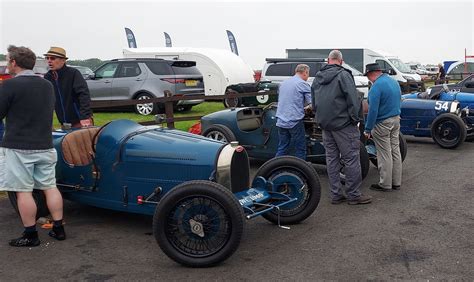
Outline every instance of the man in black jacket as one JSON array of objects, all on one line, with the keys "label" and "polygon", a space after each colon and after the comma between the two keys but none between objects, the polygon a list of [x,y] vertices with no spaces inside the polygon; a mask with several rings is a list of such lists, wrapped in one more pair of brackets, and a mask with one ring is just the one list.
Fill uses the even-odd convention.
[{"label": "man in black jacket", "polygon": [[9,72],[17,76],[6,81],[0,85],[0,120],[6,118],[4,138],[0,144],[0,191],[16,192],[18,210],[25,229],[23,235],[19,238],[11,240],[9,244],[16,247],[29,247],[38,246],[40,242],[36,228],[36,217],[37,207],[32,194],[33,189],[43,190],[47,204],[54,221],[53,229],[48,235],[63,241],[66,237],[62,223],[63,213],[63,203],[61,194],[56,186],[55,171],[55,165],[57,161],[57,154],[53,146],[51,129],[55,99],[53,87],[49,82],[36,75],[32,70],[35,64],[36,56],[31,50],[25,47],[9,46],[7,58]]},{"label": "man in black jacket", "polygon": [[45,75],[44,78],[50,81],[53,85],[56,96],[56,101],[55,110],[58,119],[64,129],[71,128],[79,128],[93,125],[92,112],[90,108],[90,93],[86,82],[81,74],[77,69],[66,66],[66,52],[63,48],[57,47],[51,47],[49,51],[44,55],[48,62],[50,69]]},{"label": "man in black jacket", "polygon": [[[341,66],[343,62],[342,53],[337,50],[332,50],[328,57],[328,65],[324,66],[316,75],[312,85],[313,103],[316,116],[316,120],[320,125],[323,130],[323,142],[326,152],[326,160],[328,175],[330,183],[332,203],[337,204],[347,201],[350,204],[366,204],[371,202],[371,197],[361,194],[360,187],[362,182],[360,160],[360,132],[358,128],[361,101],[356,89],[354,80],[351,72]],[[347,196],[342,193],[340,180],[341,160],[344,165],[344,172],[346,176],[345,188]]]}]

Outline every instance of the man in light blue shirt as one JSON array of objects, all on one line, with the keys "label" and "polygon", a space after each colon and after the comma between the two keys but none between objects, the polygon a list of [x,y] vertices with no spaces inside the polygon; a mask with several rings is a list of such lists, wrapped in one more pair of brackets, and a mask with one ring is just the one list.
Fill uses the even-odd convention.
[{"label": "man in light blue shirt", "polygon": [[305,131],[303,119],[305,115],[305,106],[311,103],[311,86],[306,82],[309,76],[309,66],[304,64],[300,64],[296,67],[294,76],[282,82],[279,87],[279,92],[277,113],[276,113],[279,138],[279,144],[276,156],[288,155],[290,150],[290,144],[293,144],[295,156],[304,160],[306,159],[306,148]]}]

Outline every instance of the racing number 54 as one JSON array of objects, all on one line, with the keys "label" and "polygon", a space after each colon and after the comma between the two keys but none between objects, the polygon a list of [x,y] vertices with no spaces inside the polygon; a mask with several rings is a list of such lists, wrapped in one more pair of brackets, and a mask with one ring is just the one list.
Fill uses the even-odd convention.
[{"label": "racing number 54", "polygon": [[435,109],[436,110],[443,110],[448,111],[448,108],[449,102],[437,101],[436,100]]}]

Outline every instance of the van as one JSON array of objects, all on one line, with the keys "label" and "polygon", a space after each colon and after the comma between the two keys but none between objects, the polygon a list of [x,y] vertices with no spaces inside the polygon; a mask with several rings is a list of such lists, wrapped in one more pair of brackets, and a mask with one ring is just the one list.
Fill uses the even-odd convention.
[{"label": "van", "polygon": [[220,49],[204,48],[172,47],[167,47],[163,48],[131,48],[123,49],[123,58],[158,58],[168,60],[178,60],[195,61],[197,69],[202,73],[204,82],[205,95],[224,95],[227,87],[233,84],[254,82],[254,73],[252,69],[248,64],[244,62],[242,58],[227,50]]},{"label": "van", "polygon": [[[413,71],[397,57],[380,51],[377,52],[370,49],[362,48],[347,48],[343,49],[338,49],[343,55],[344,61],[363,73],[365,72],[365,66],[370,63],[377,63],[393,78],[399,82],[403,93],[408,93],[414,91],[424,91],[424,84],[422,81],[420,76]],[[329,54],[333,49],[286,49],[288,59],[307,58],[327,58]]]}]

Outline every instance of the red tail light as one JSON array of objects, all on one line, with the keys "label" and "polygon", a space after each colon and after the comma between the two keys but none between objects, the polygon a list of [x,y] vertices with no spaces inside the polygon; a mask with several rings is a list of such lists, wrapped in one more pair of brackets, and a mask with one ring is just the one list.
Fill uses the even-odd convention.
[{"label": "red tail light", "polygon": [[262,71],[260,70],[255,70],[254,73],[254,78],[255,82],[256,82],[260,81],[262,73]]},{"label": "red tail light", "polygon": [[169,78],[163,78],[160,80],[164,81],[174,84],[181,83],[185,83],[185,79],[181,79]]}]

